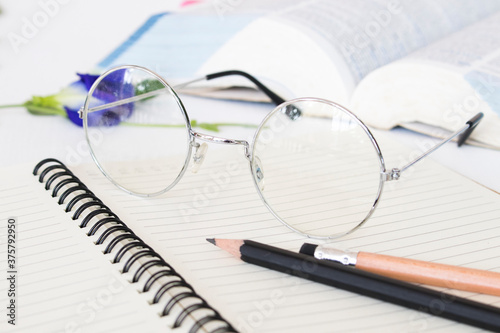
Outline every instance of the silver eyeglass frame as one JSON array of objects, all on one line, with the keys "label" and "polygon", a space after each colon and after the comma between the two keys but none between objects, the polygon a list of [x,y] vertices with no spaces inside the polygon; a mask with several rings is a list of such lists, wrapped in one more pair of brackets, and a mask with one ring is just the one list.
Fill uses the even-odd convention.
[{"label": "silver eyeglass frame", "polygon": [[[112,68],[100,75],[90,88],[83,106],[80,110],[80,117],[83,121],[83,125],[86,136],[86,140],[89,147],[90,153],[93,160],[96,164],[101,172],[105,175],[107,179],[117,187],[129,194],[130,194],[142,197],[150,197],[160,195],[168,191],[178,183],[185,173],[189,164],[191,158],[194,141],[194,137],[189,117],[182,102],[177,94],[161,76],[144,67],[133,65],[124,65]],[[115,106],[125,104],[130,102],[130,99],[122,100],[117,103],[111,103],[89,109],[90,100],[99,84],[106,76],[113,72],[124,69],[137,69],[142,70],[156,78],[164,85],[168,92],[172,94],[183,116],[187,130],[187,137],[186,158],[179,174],[173,182],[163,190],[148,194],[140,193],[129,190],[118,183],[107,173],[97,158],[92,146],[89,135],[88,116],[87,118],[88,113],[98,111],[111,106]],[[137,100],[149,97],[144,94],[138,96]],[[155,95],[161,93],[156,90]]]},{"label": "silver eyeglass frame", "polygon": [[[265,205],[275,218],[279,220],[284,225],[293,231],[305,237],[317,239],[334,239],[342,237],[351,233],[358,229],[371,217],[379,203],[386,178],[387,180],[385,162],[379,146],[374,136],[368,128],[359,118],[346,108],[335,102],[324,99],[312,97],[304,97],[302,98],[293,99],[279,105],[267,115],[262,121],[254,135],[252,142],[250,154],[250,167],[254,184],[259,195]],[[363,129],[364,133],[368,136],[373,147],[377,155],[380,169],[380,177],[378,189],[373,203],[365,218],[359,222],[356,226],[345,232],[327,236],[321,236],[308,234],[298,229],[287,223],[278,215],[267,201],[259,187],[258,180],[256,179],[255,160],[255,146],[259,135],[263,128],[265,123],[278,112],[290,105],[296,104],[300,102],[317,102],[329,105],[340,110],[346,114]]]},{"label": "silver eyeglass frame", "polygon": [[[129,194],[144,197],[158,196],[172,189],[180,180],[187,170],[192,154],[193,147],[199,147],[197,140],[211,143],[243,146],[246,159],[249,161],[249,166],[255,188],[264,204],[276,219],[291,230],[305,237],[317,239],[335,239],[350,234],[364,225],[374,212],[380,201],[385,182],[399,179],[401,173],[434,151],[459,135],[464,134],[465,138],[459,140],[459,146],[465,141],[472,130],[477,126],[483,115],[479,113],[453,134],[425,152],[417,158],[401,168],[394,168],[387,172],[382,152],[375,138],[367,126],[354,114],[344,107],[334,102],[324,99],[312,97],[305,97],[293,99],[280,104],[267,114],[258,127],[253,137],[251,145],[248,141],[220,137],[198,132],[193,130],[186,110],[181,100],[173,88],[159,75],[144,67],[133,65],[122,65],[108,70],[99,77],[90,88],[83,106],[79,111],[79,115],[83,120],[83,125],[86,135],[86,139],[92,158],[100,170],[112,184]],[[340,110],[349,116],[356,124],[360,126],[368,137],[377,154],[380,168],[380,178],[377,193],[371,208],[363,220],[359,222],[356,226],[345,232],[327,236],[321,236],[308,234],[291,226],[278,215],[267,201],[259,187],[256,175],[257,171],[254,166],[256,161],[255,146],[259,135],[267,121],[274,115],[289,106],[300,102],[317,102],[329,105]],[[147,93],[89,109],[90,98],[99,84],[110,73],[123,69],[136,69],[144,71],[157,79],[164,85],[166,90],[173,96],[183,116],[187,131],[187,139],[186,156],[184,164],[175,180],[163,190],[148,194],[134,192],[120,185],[106,172],[93,151],[91,141],[89,136],[88,113],[93,112],[139,100],[162,93],[165,89],[160,89]],[[182,88],[192,83],[199,82],[207,78],[199,78],[173,87]]]}]

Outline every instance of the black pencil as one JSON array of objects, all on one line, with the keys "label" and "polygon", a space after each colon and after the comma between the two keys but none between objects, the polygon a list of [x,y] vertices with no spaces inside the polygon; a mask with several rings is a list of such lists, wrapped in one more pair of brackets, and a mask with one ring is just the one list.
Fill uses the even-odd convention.
[{"label": "black pencil", "polygon": [[492,306],[419,286],[356,269],[334,262],[322,260],[300,253],[296,253],[249,240],[208,239],[206,240],[246,262],[282,272],[356,293],[424,312],[473,326],[494,331],[500,332],[500,309]]}]

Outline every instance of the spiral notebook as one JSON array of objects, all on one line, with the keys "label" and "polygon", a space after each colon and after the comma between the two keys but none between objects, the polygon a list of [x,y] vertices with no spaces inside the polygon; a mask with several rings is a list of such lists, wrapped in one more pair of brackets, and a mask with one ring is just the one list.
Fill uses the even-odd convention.
[{"label": "spiral notebook", "polygon": [[2,185],[1,212],[8,215],[2,226],[2,257],[9,259],[2,261],[2,266],[7,268],[7,285],[2,285],[1,305],[7,305],[7,321],[4,314],[0,325],[0,332],[133,332],[164,332],[174,328],[176,332],[230,332],[235,330],[168,262],[131,229],[65,165],[56,159],[46,159],[37,164],[30,179],[24,182],[18,177]]},{"label": "spiral notebook", "polygon": [[[205,238],[218,237],[255,240],[296,251],[305,240],[283,226],[266,210],[254,188],[246,160],[236,146],[211,151],[197,175],[187,172],[174,189],[159,197],[143,198],[132,196],[114,187],[93,164],[66,168],[54,161],[41,165],[33,176],[34,164],[1,171],[0,212],[0,266],[5,273],[7,262],[7,220],[16,218],[18,227],[17,250],[16,327],[7,323],[7,316],[1,315],[0,332],[7,332],[221,332],[233,329],[240,332],[329,332],[335,325],[335,331],[440,331],[469,332],[473,328],[440,318],[244,263],[206,242]],[[431,161],[423,161],[398,182],[387,184],[381,203],[367,225],[348,237],[337,241],[334,246],[490,270],[500,271],[498,263],[500,206],[499,195]],[[499,297],[447,290],[458,295],[500,307]],[[387,162],[392,165],[408,154],[407,150],[391,149],[392,145],[384,147]],[[0,307],[5,308],[9,301],[7,280],[3,277],[0,281]],[[141,170],[127,163],[121,171],[133,178]],[[436,300],[436,307],[449,299]]]}]

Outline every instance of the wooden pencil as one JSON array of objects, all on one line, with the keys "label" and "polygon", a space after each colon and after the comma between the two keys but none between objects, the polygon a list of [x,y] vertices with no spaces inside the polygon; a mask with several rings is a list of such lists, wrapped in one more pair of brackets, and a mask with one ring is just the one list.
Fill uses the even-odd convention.
[{"label": "wooden pencil", "polygon": [[[492,295],[496,296],[500,296],[500,273],[457,266],[448,265],[411,259],[378,254],[365,252],[356,252],[336,250],[326,245],[318,245],[305,243],[300,250],[300,253],[311,255],[318,259],[339,261],[345,264],[349,264],[359,269],[400,280],[408,282],[418,283]],[[352,263],[343,262],[345,257],[352,258]]]},{"label": "wooden pencil", "polygon": [[[473,326],[494,331],[500,332],[500,309],[489,305],[469,300],[383,276],[357,269],[327,260],[320,260],[308,255],[293,252],[248,240],[210,239],[206,240],[244,261],[250,263],[331,286],[424,312]],[[440,302],[439,312],[431,306],[444,297],[450,302]]]}]

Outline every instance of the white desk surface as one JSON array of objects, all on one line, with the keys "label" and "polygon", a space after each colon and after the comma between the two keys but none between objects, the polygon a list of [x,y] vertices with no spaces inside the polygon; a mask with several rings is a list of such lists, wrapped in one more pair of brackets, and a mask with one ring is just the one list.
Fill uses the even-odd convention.
[{"label": "white desk surface", "polygon": [[[90,0],[46,0],[42,2],[59,4],[55,13],[26,43],[19,46],[19,52],[15,53],[9,39],[9,33],[13,32],[20,35],[25,19],[31,20],[42,8],[37,0],[10,1],[0,0],[0,7],[3,11],[0,15],[0,104],[19,104],[29,99],[33,95],[46,95],[54,93],[75,79],[75,72],[85,72],[90,69],[121,43],[152,14],[173,10],[179,6],[180,0],[162,1],[158,0],[124,1],[117,2]],[[50,117],[32,116],[20,107],[10,109],[0,109],[0,126],[1,152],[0,167],[35,161],[48,157],[58,158],[68,163],[91,162],[87,149],[82,128],[77,127],[62,117]],[[450,143],[433,154],[433,158],[439,162],[500,193],[500,152],[468,146],[457,149],[456,144]],[[410,151],[416,149],[423,136],[403,130],[396,130],[389,133],[394,140],[401,141],[409,146]],[[255,108],[255,119],[261,118],[263,114],[262,106],[253,106],[248,103],[241,103],[241,107],[246,110]],[[212,103],[219,103],[234,112],[235,103],[209,101]],[[191,99],[192,108],[197,109],[196,104],[205,102],[198,99]],[[219,113],[225,107],[217,107]],[[59,1],[68,3],[60,5]]]}]

